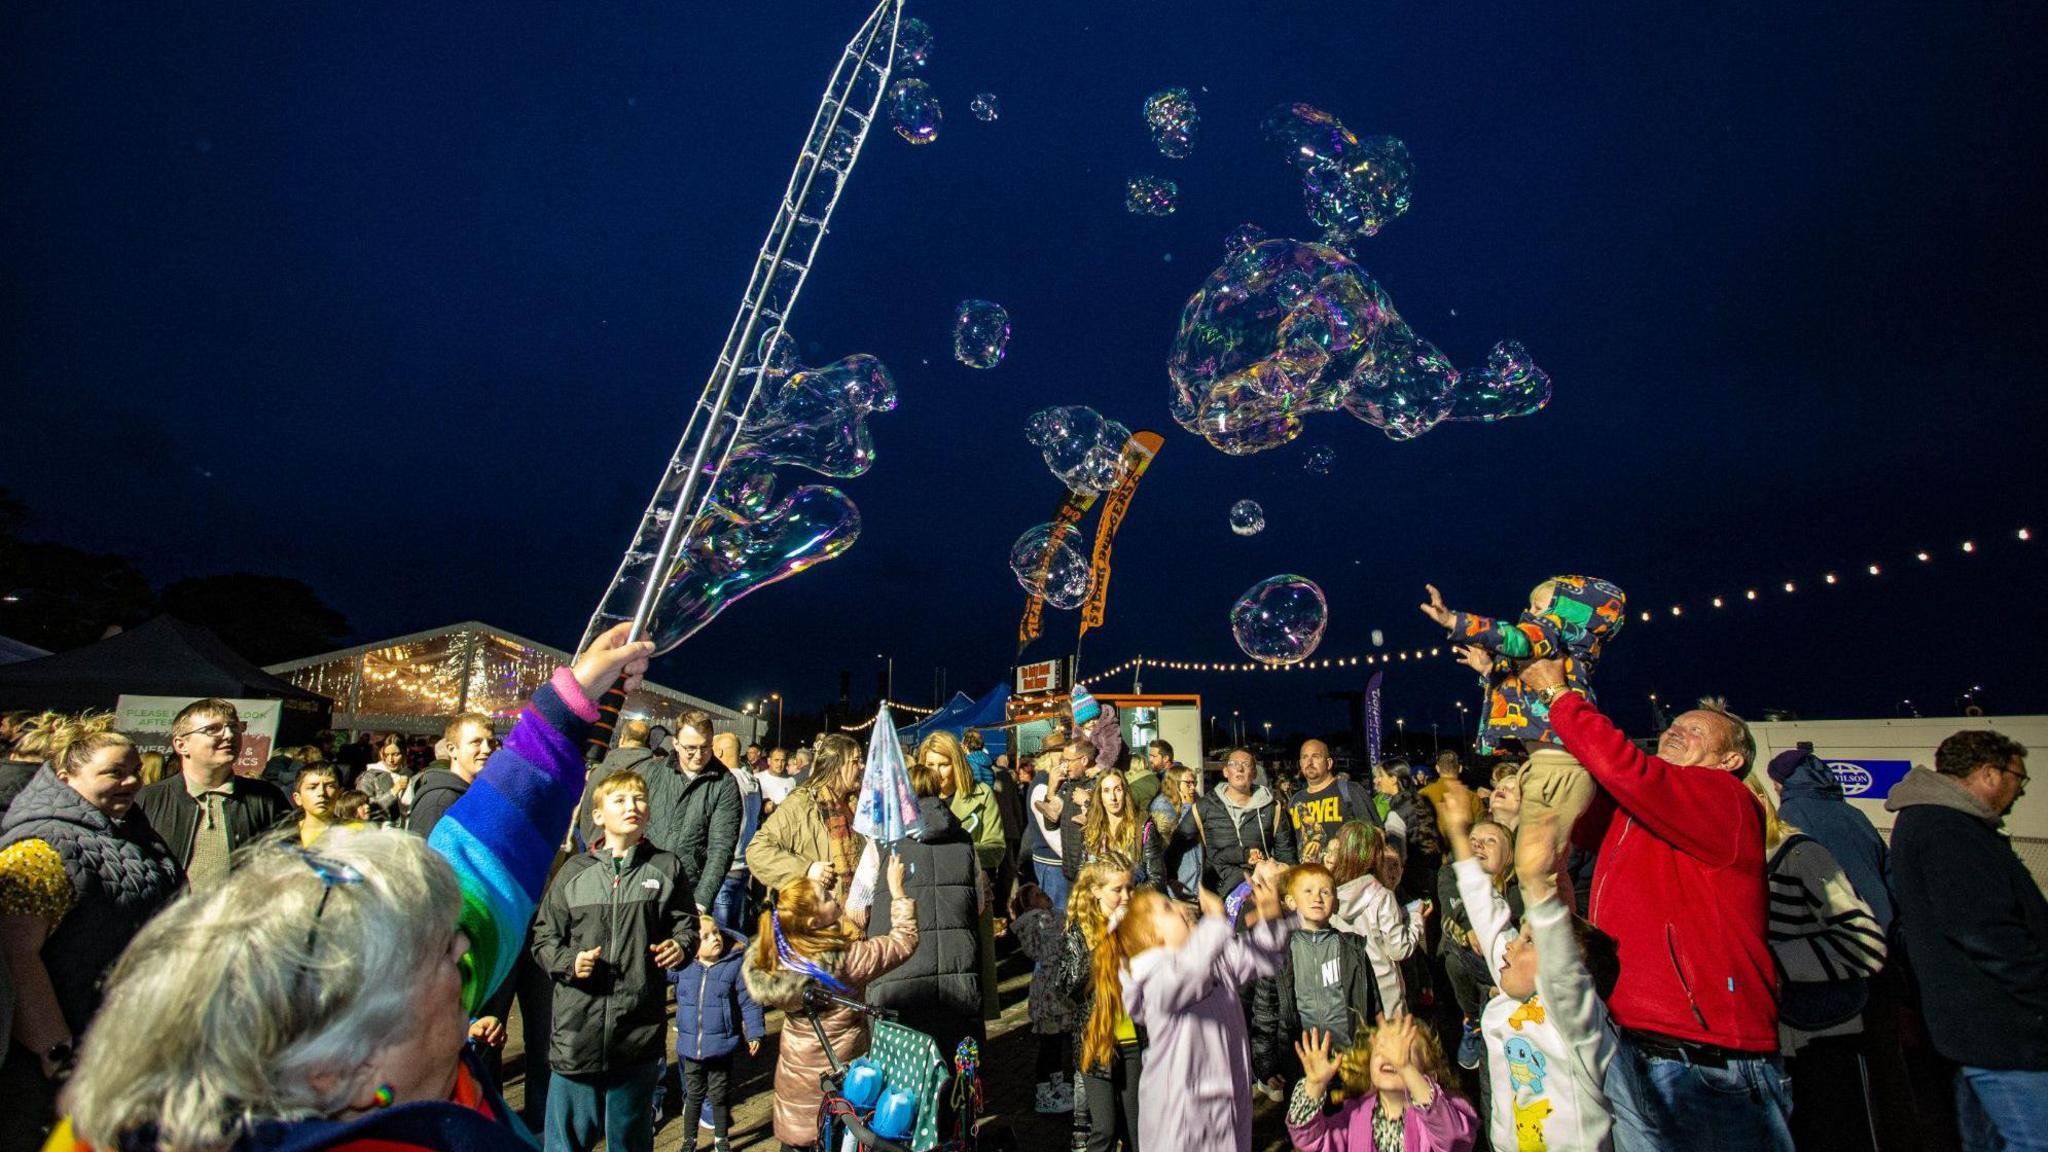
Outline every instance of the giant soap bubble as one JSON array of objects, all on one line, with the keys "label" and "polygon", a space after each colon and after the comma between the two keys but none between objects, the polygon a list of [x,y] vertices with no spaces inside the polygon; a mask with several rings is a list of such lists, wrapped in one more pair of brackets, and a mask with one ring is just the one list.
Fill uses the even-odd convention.
[{"label": "giant soap bubble", "polygon": [[1199,114],[1190,94],[1185,88],[1170,88],[1153,94],[1145,101],[1144,112],[1155,145],[1160,153],[1170,158],[1185,158],[1191,151],[1199,123]]},{"label": "giant soap bubble", "polygon": [[1033,414],[1027,426],[1027,440],[1040,449],[1047,467],[1072,491],[1104,493],[1114,487],[1119,477],[1121,454],[1131,434],[1126,427],[1084,406],[1057,406]]},{"label": "giant soap bubble", "polygon": [[954,336],[954,353],[957,360],[970,367],[981,369],[993,369],[1004,359],[1011,330],[1008,312],[999,305],[985,300],[970,299],[961,301],[955,311]]},{"label": "giant soap bubble", "polygon": [[1268,139],[1282,146],[1302,177],[1306,210],[1331,240],[1339,241],[1373,235],[1409,208],[1413,167],[1404,142],[1392,136],[1357,137],[1332,115],[1307,104],[1289,104],[1272,111],[1262,126]]},{"label": "giant soap bubble", "polygon": [[1042,595],[1048,604],[1061,609],[1077,608],[1089,595],[1092,578],[1085,539],[1076,525],[1047,523],[1028,530],[1016,540],[1010,552],[1009,565],[1020,585],[1030,592]]},{"label": "giant soap bubble", "polygon": [[765,353],[761,391],[732,452],[732,461],[763,465],[794,465],[828,476],[847,478],[863,475],[873,462],[874,448],[865,418],[871,413],[892,411],[897,404],[896,385],[887,368],[875,356],[859,353],[815,370],[795,363],[792,340],[786,333]]},{"label": "giant soap bubble", "polygon": [[[686,546],[659,579],[665,589],[650,620],[648,638],[666,652],[703,627],[724,608],[748,594],[844,552],[858,539],[862,520],[853,502],[835,487],[805,484],[777,501],[772,473],[733,465],[721,479],[718,492],[692,528]],[[626,565],[651,565],[653,552],[628,552]]]},{"label": "giant soap bubble", "polygon": [[1245,592],[1231,609],[1230,622],[1235,641],[1249,657],[1269,665],[1294,664],[1310,656],[1320,643],[1327,621],[1327,604],[1321,589],[1313,582],[1299,575],[1281,574],[1260,581]]},{"label": "giant soap bubble", "polygon": [[1532,414],[1546,406],[1551,396],[1552,388],[1549,376],[1533,362],[1525,348],[1517,341],[1504,341],[1492,348],[1485,369],[1465,372],[1459,381],[1449,419],[1464,421],[1491,421]]},{"label": "giant soap bubble", "polygon": [[1266,525],[1262,508],[1257,502],[1249,499],[1242,499],[1233,504],[1229,511],[1229,521],[1232,531],[1239,536],[1252,536],[1262,531]]},{"label": "giant soap bubble", "polygon": [[928,144],[938,137],[943,117],[942,108],[926,82],[916,79],[902,79],[892,85],[887,95],[887,104],[894,128],[898,135],[913,145]]},{"label": "giant soap bubble", "polygon": [[1188,300],[1169,360],[1170,410],[1176,422],[1230,455],[1257,453],[1291,442],[1301,434],[1305,416],[1342,408],[1397,440],[1414,438],[1450,417],[1483,420],[1530,414],[1548,401],[1549,381],[1518,344],[1502,344],[1468,383],[1439,349],[1408,327],[1381,286],[1343,252],[1326,244],[1268,237],[1247,226],[1232,233],[1224,262]]},{"label": "giant soap bubble", "polygon": [[1146,174],[1130,177],[1126,184],[1126,210],[1133,214],[1161,217],[1171,215],[1177,207],[1179,191],[1176,183],[1169,179]]}]

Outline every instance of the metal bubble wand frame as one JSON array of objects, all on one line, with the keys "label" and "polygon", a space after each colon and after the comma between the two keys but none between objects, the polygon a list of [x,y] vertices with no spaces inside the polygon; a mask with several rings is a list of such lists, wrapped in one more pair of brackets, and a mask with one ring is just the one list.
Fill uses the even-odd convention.
[{"label": "metal bubble wand frame", "polygon": [[[604,596],[591,617],[579,651],[619,622],[631,621],[631,639],[645,639],[670,579],[686,561],[692,535],[708,512],[735,447],[768,378],[769,354],[783,338],[787,318],[806,280],[830,218],[875,119],[891,76],[903,0],[881,0],[846,46],[823,95],[719,357],[691,414],[685,431]],[[610,724],[619,701],[607,700],[599,738],[608,741]],[[666,641],[664,652],[696,630],[692,628]],[[745,385],[744,398],[734,410],[735,391]]]}]

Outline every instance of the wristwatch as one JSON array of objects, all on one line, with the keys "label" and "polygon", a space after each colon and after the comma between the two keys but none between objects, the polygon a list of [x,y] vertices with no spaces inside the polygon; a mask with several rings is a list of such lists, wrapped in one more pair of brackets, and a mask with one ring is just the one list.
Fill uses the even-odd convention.
[{"label": "wristwatch", "polygon": [[1580,689],[1567,685],[1558,685],[1541,690],[1537,696],[1546,708],[1553,707],[1561,696],[1568,693],[1578,693]]}]

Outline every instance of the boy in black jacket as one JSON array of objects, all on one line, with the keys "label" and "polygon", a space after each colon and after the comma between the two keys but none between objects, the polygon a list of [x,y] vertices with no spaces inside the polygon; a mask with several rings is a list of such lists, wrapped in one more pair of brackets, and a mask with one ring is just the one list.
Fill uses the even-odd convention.
[{"label": "boy in black jacket", "polygon": [[1337,902],[1334,876],[1321,864],[1305,864],[1287,871],[1286,894],[1300,920],[1275,976],[1256,983],[1252,1007],[1254,1072],[1268,1085],[1277,1076],[1285,1083],[1299,1076],[1292,1043],[1311,1028],[1329,1032],[1336,1050],[1348,1048],[1354,1039],[1364,1036],[1382,1009],[1364,938],[1331,926]]},{"label": "boy in black jacket", "polygon": [[593,819],[603,838],[591,851],[566,862],[548,887],[533,929],[532,956],[556,983],[549,1059],[553,1072],[544,1122],[546,1152],[589,1152],[601,1137],[615,1152],[651,1152],[653,1140],[652,1096],[666,1042],[665,974],[697,951],[698,923],[691,885],[679,858],[642,840],[648,817],[647,784],[635,771],[621,771],[605,778],[592,790]]}]

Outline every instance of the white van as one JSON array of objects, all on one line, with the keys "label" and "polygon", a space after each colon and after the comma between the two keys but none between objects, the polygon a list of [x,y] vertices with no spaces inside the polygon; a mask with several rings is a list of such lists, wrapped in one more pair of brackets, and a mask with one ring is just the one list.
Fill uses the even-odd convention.
[{"label": "white van", "polygon": [[[2048,715],[1997,717],[1957,717],[1751,722],[1757,744],[1757,771],[1762,771],[1776,754],[1806,745],[1832,768],[1850,800],[1888,837],[1895,817],[1883,807],[1890,790],[1913,766],[1933,767],[1935,749],[1944,738],[1958,731],[1989,729],[2008,735],[2030,750],[2029,764],[2048,766]],[[2018,854],[2043,890],[2048,892],[2048,789],[2029,789],[2008,814],[2004,826]]]}]

